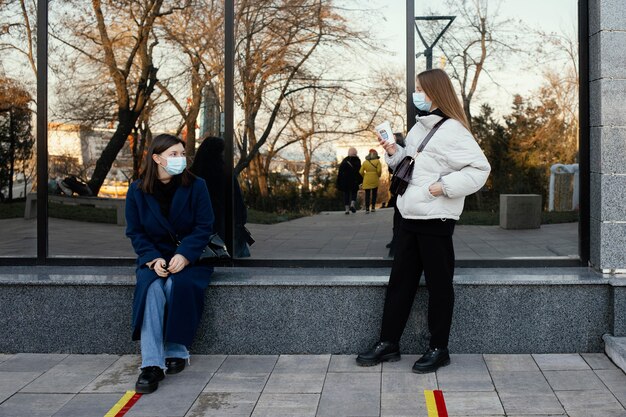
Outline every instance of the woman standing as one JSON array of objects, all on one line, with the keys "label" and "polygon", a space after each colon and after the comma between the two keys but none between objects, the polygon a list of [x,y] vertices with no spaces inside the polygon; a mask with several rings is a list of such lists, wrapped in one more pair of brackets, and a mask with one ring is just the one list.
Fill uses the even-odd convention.
[{"label": "woman standing", "polygon": [[375,213],[375,208],[379,183],[379,179],[382,173],[382,166],[377,151],[374,149],[370,149],[368,154],[365,159],[365,161],[362,165],[359,172],[363,179],[363,184],[362,186],[365,191],[365,206],[366,214],[368,214],[370,210],[370,196],[371,198],[371,211]]},{"label": "woman standing", "polygon": [[156,390],[159,382],[165,377],[164,370],[169,374],[174,374],[182,371],[189,356],[187,348],[191,345],[201,317],[204,303],[204,292],[209,283],[213,267],[196,264],[211,235],[214,218],[207,188],[203,180],[197,178],[186,169],[186,160],[183,141],[175,136],[164,134],[155,137],[147,152],[140,179],[131,184],[126,199],[127,234],[137,255],[136,284],[133,303],[132,340],[141,340],[141,372],[136,384],[136,391],[140,393],[150,393]]},{"label": "woman standing", "polygon": [[[399,196],[396,203],[402,219],[395,241],[395,255],[386,296],[379,341],[371,349],[357,356],[357,363],[362,366],[370,366],[385,361],[400,360],[399,341],[406,325],[422,272],[424,272],[429,295],[428,310],[428,324],[430,335],[429,350],[413,365],[413,371],[419,373],[433,372],[450,362],[448,346],[454,303],[453,277],[455,260],[452,237],[455,224],[462,211],[465,197],[477,191],[486,183],[490,170],[490,165],[469,130],[468,122],[449,78],[440,68],[419,73],[413,98],[418,111],[417,122],[407,135],[405,149],[378,138],[386,153],[386,161],[393,170],[405,156],[415,156],[412,179],[403,195]],[[418,147],[434,127],[432,138],[420,153],[416,155]]]}]

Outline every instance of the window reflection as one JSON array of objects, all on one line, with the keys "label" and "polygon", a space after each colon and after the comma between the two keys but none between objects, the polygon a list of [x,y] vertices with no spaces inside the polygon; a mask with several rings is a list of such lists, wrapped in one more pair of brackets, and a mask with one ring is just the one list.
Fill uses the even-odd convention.
[{"label": "window reflection", "polygon": [[28,29],[35,21],[35,14],[32,5],[27,5],[22,12],[17,2],[10,2],[0,8],[0,48],[2,59],[0,63],[0,227],[3,231],[0,237],[0,257],[32,257],[36,255],[36,226],[34,220],[25,218],[27,197],[37,188],[35,152],[36,67],[32,33]]}]

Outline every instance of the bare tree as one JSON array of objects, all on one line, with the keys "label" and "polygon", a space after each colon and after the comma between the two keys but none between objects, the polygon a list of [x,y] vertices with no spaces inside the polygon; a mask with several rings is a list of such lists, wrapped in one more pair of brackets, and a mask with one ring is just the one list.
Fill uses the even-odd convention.
[{"label": "bare tree", "polygon": [[[181,64],[186,69],[180,75],[157,83],[158,87],[162,90],[184,120],[179,129],[185,129],[186,149],[186,154],[192,157],[195,153],[196,135],[195,130],[203,99],[203,93],[206,87],[210,88],[218,95],[221,82],[223,78],[223,2],[214,0],[194,0],[191,4],[179,13],[170,15],[163,19],[158,29],[163,32],[163,40],[173,45],[184,60]],[[177,98],[170,85],[177,85],[178,78],[184,78],[185,90],[189,93]]]},{"label": "bare tree", "polygon": [[[236,53],[236,70],[240,87],[236,92],[236,100],[242,109],[244,121],[241,132],[237,136],[240,159],[235,168],[237,174],[248,167],[250,177],[261,195],[267,195],[267,179],[263,172],[260,151],[270,137],[284,101],[290,95],[315,88],[305,83],[296,84],[302,77],[307,62],[320,45],[331,42],[337,45],[349,43],[359,39],[360,34],[349,29],[344,19],[338,14],[330,0],[286,0],[279,2],[268,0],[242,0],[238,5],[236,17],[237,38]],[[263,120],[262,127],[259,126],[259,120]]]},{"label": "bare tree", "polygon": [[97,161],[93,172],[88,184],[92,191],[97,194],[120,151],[130,136],[157,83],[157,69],[153,63],[154,49],[158,42],[154,31],[157,20],[183,9],[186,2],[173,0],[164,4],[164,0],[92,0],[90,6],[78,1],[72,2],[72,13],[67,12],[63,24],[63,33],[52,33],[56,39],[76,52],[81,59],[97,68],[105,68],[115,90],[116,118],[116,129]]},{"label": "bare tree", "polygon": [[36,29],[36,0],[4,0],[0,2],[0,53],[5,54],[15,53],[28,67],[34,80],[37,76],[35,35]]},{"label": "bare tree", "polygon": [[449,31],[442,37],[441,48],[451,69],[453,79],[458,83],[460,93],[465,114],[471,127],[472,119],[471,104],[478,91],[480,78],[484,74],[491,78],[488,68],[490,64],[494,68],[502,65],[505,56],[510,53],[518,53],[522,52],[516,45],[518,41],[517,35],[520,24],[513,19],[501,17],[499,11],[502,0],[447,0],[446,4],[451,12],[457,16]]}]

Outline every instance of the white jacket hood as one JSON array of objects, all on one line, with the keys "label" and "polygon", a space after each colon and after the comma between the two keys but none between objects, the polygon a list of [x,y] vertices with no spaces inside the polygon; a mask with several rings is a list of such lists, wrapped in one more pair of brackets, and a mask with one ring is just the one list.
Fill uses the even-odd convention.
[{"label": "white jacket hood", "polygon": [[[448,119],[441,125],[420,154],[416,157],[411,181],[404,194],[398,197],[396,204],[403,218],[416,219],[448,218],[458,220],[464,205],[464,198],[482,188],[487,181],[491,168],[484,154],[470,132],[458,120]],[[406,148],[397,147],[396,152],[392,157],[385,153],[386,163],[394,170],[405,156],[414,156],[419,146],[432,127],[443,118],[435,113],[416,117],[417,122],[409,132],[406,139]],[[438,181],[442,181],[444,196],[436,197],[429,193],[429,186]]]}]

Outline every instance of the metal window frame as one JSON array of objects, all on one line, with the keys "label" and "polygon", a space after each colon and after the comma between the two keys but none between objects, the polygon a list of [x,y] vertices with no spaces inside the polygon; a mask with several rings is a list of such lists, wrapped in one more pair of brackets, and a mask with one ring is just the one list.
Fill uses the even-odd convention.
[{"label": "metal window frame", "polygon": [[[589,33],[588,0],[578,0],[579,46],[579,72],[580,76],[579,113],[580,212],[579,229],[579,260],[561,257],[547,258],[494,259],[476,260],[457,260],[458,267],[554,267],[585,266],[589,263],[590,247],[590,179],[589,84]],[[47,181],[48,173],[48,16],[48,0],[37,0],[37,137],[37,180],[41,184],[41,180]],[[37,254],[35,258],[27,257],[14,258],[0,257],[0,265],[56,265],[93,266],[134,265],[135,258],[91,258],[49,257],[47,187],[40,185],[37,190]],[[232,162],[225,164],[225,177],[233,179],[234,159],[234,58],[235,38],[234,34],[235,0],[224,0],[225,12],[225,101],[224,105],[225,121],[225,160]],[[215,264],[219,266],[261,267],[265,266],[280,267],[390,267],[391,259],[335,259],[234,259]],[[406,0],[406,27],[407,39],[406,62],[406,105],[407,123],[409,130],[415,122],[415,109],[412,103],[411,95],[415,88],[415,36],[414,25],[415,5],[414,0]],[[226,244],[233,254],[234,239],[233,184],[231,180],[230,187],[226,187]]]}]

